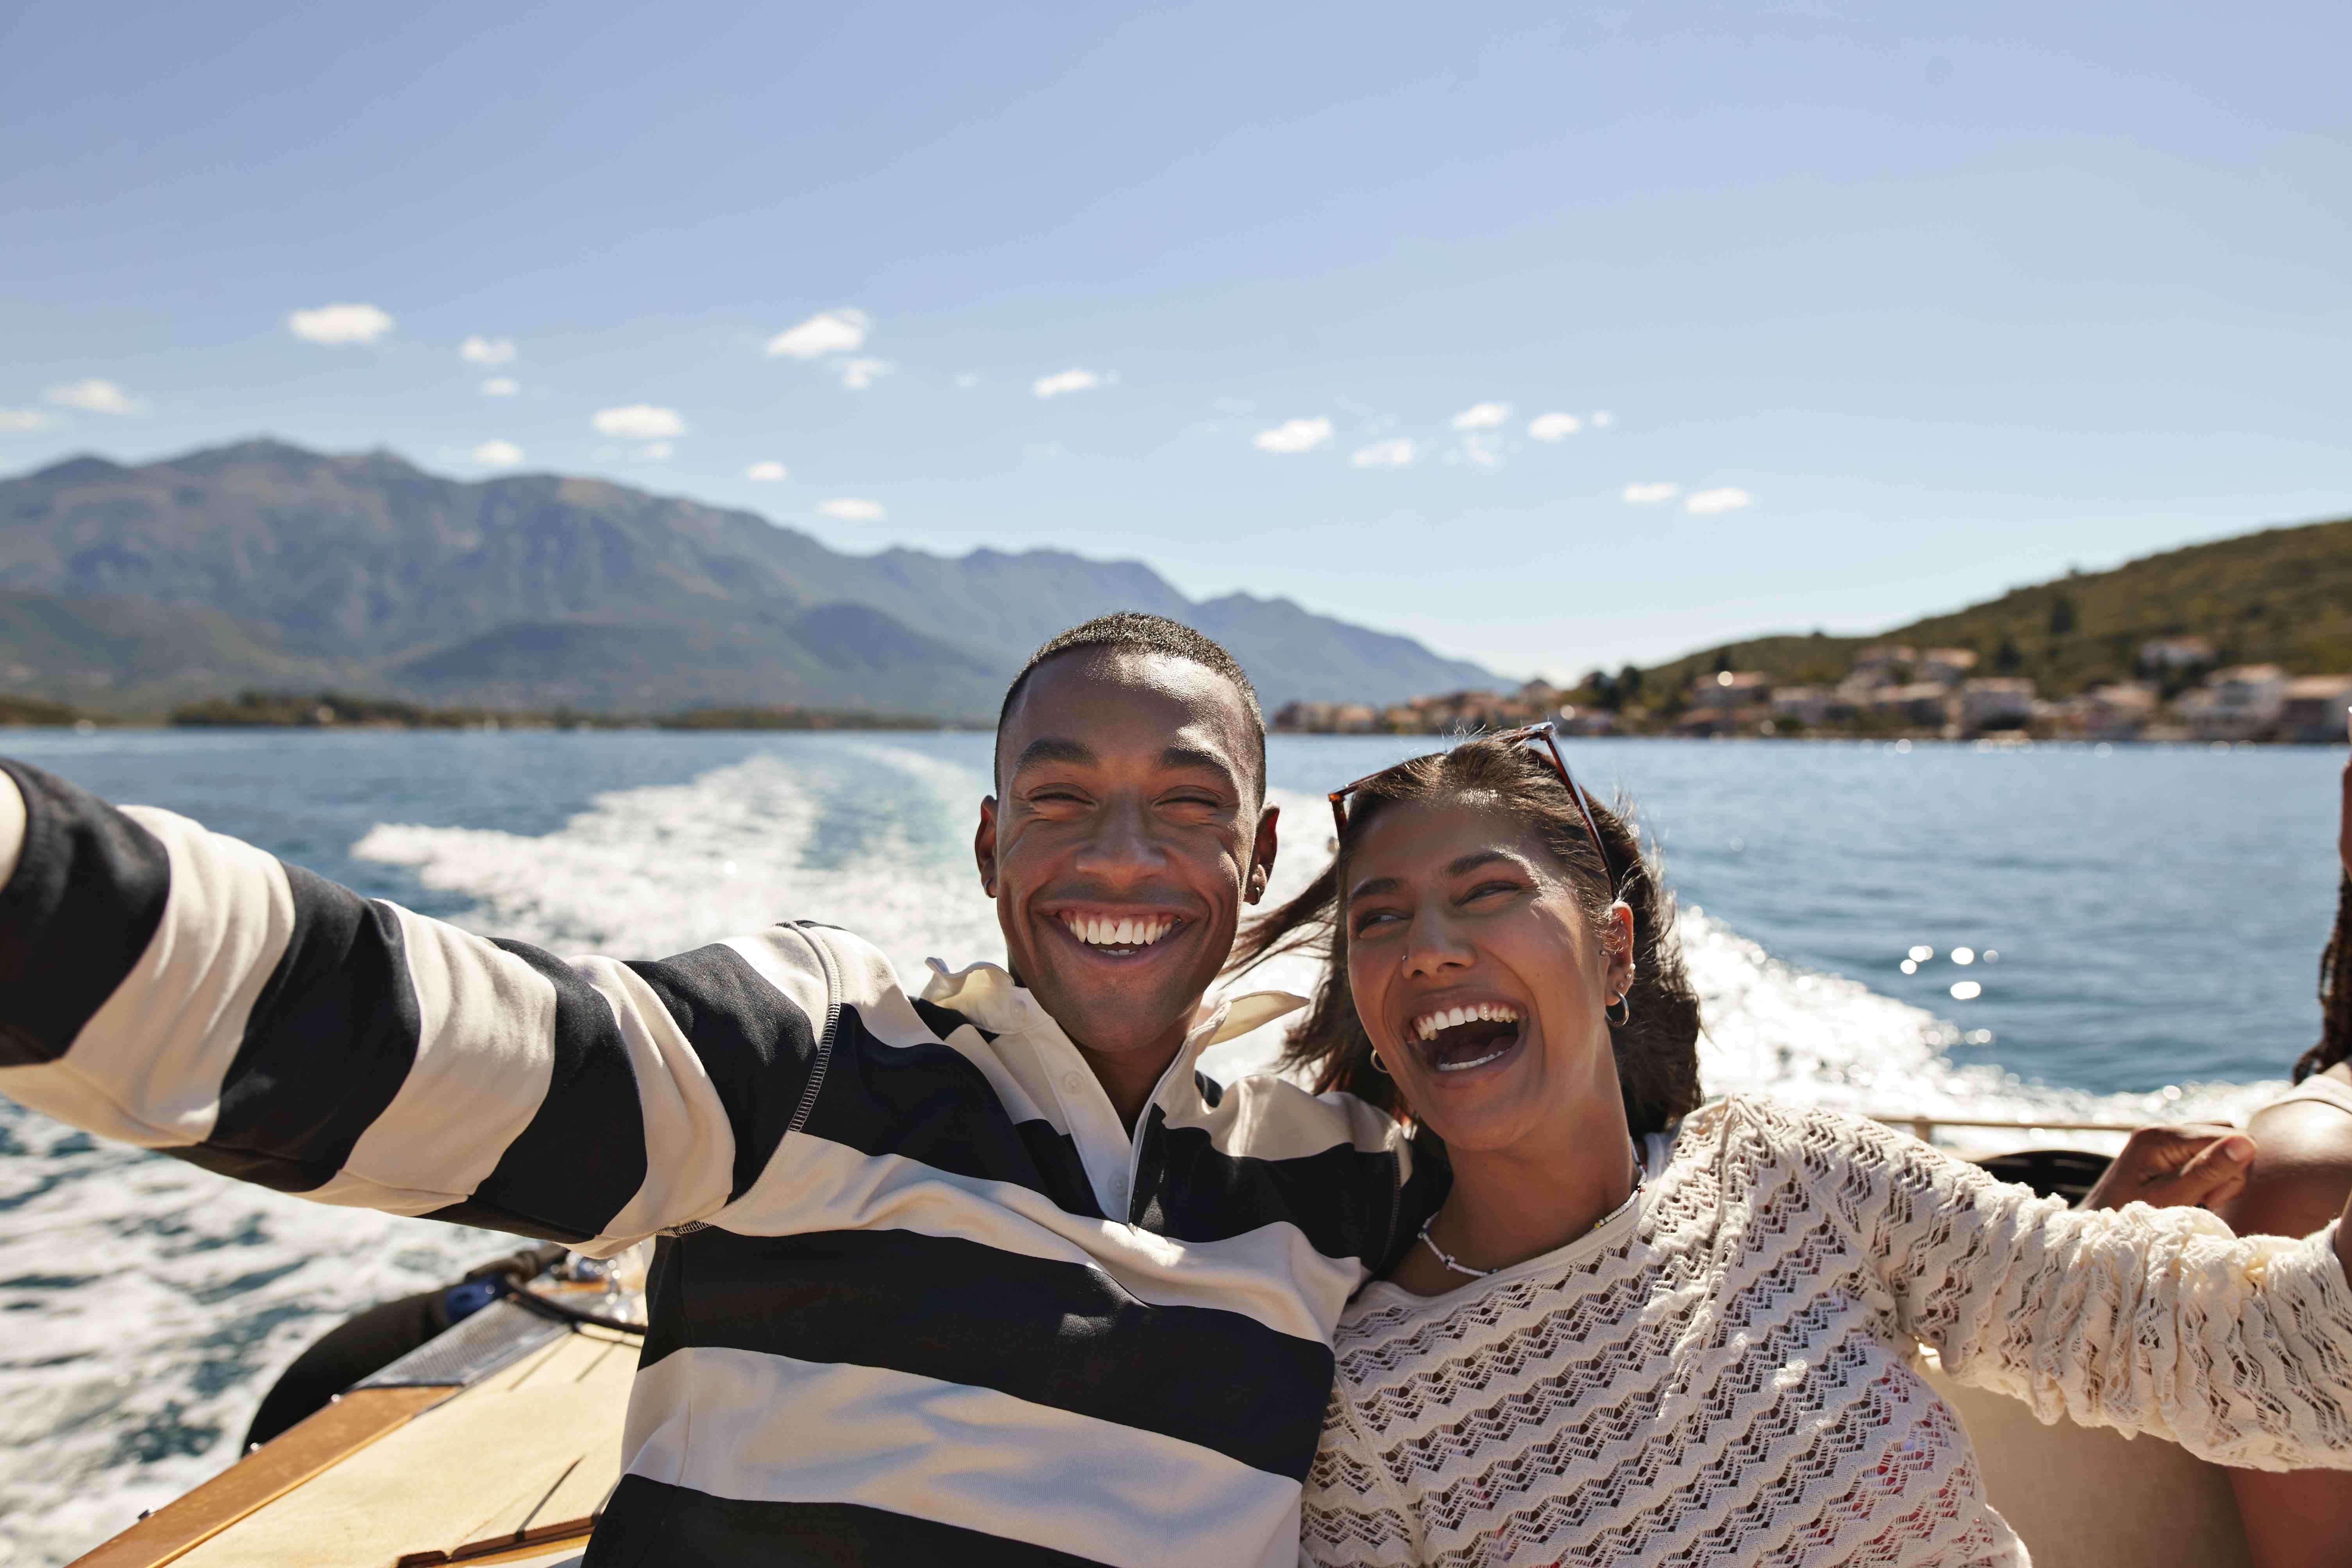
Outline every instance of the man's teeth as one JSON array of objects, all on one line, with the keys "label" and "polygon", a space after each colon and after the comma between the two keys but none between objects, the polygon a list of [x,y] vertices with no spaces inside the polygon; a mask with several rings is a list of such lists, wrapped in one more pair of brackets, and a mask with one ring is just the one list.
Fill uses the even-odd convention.
[{"label": "man's teeth", "polygon": [[1129,948],[1149,945],[1162,938],[1177,922],[1173,917],[1114,918],[1083,916],[1066,913],[1062,918],[1066,928],[1078,940],[1092,945]]},{"label": "man's teeth", "polygon": [[1414,1021],[1414,1028],[1419,1038],[1425,1042],[1443,1030],[1474,1021],[1493,1021],[1517,1023],[1522,1016],[1515,1006],[1500,1003],[1485,1003],[1444,1009],[1425,1015]]}]

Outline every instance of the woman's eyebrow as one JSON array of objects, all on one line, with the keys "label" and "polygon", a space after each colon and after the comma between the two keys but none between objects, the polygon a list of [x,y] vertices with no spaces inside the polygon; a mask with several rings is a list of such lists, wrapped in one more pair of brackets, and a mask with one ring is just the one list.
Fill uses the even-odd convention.
[{"label": "woman's eyebrow", "polygon": [[1470,852],[1447,864],[1445,870],[1448,877],[1458,877],[1486,865],[1502,863],[1517,867],[1522,864],[1517,858],[1497,848]]},{"label": "woman's eyebrow", "polygon": [[1348,900],[1350,904],[1363,898],[1397,891],[1404,886],[1402,879],[1391,876],[1368,879],[1359,884],[1349,892]]}]

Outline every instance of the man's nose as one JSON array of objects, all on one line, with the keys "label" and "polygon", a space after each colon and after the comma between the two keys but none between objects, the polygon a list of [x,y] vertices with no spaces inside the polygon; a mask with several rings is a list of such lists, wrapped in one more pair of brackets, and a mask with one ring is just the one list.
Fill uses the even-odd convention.
[{"label": "man's nose", "polygon": [[1166,852],[1152,831],[1153,822],[1147,805],[1142,800],[1123,798],[1108,802],[1096,818],[1095,827],[1079,849],[1078,869],[1116,880],[1127,880],[1158,872],[1166,863]]}]

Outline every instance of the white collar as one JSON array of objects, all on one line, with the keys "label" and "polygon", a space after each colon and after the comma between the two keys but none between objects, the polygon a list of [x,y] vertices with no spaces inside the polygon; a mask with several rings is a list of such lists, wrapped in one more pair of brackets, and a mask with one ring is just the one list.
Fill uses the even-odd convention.
[{"label": "white collar", "polygon": [[[961,1014],[980,1028],[997,1035],[1041,1029],[1066,1042],[1068,1036],[1027,989],[1019,985],[1003,965],[981,962],[953,972],[939,958],[926,961],[931,973],[921,992],[921,999]],[[1307,1005],[1307,998],[1281,991],[1261,991],[1228,997],[1203,998],[1179,1056],[1189,1059],[1208,1047],[1248,1032]]]}]

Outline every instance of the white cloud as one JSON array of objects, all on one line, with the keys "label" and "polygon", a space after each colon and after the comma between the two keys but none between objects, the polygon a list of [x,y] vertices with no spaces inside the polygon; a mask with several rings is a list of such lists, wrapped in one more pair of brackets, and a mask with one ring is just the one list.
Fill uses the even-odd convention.
[{"label": "white cloud", "polygon": [[66,422],[59,416],[40,409],[18,408],[0,408],[0,435],[16,435],[40,433],[58,427]]},{"label": "white cloud", "polygon": [[1328,417],[1318,416],[1311,418],[1293,419],[1256,435],[1255,444],[1258,449],[1279,454],[1303,453],[1328,442],[1333,436],[1333,424]]},{"label": "white cloud", "polygon": [[1575,434],[1581,428],[1582,423],[1577,416],[1562,412],[1550,412],[1539,416],[1530,422],[1528,432],[1533,438],[1547,442],[1557,442]]},{"label": "white cloud", "polygon": [[843,386],[852,390],[865,390],[882,376],[891,374],[898,368],[894,362],[877,358],[846,358],[829,362],[830,366],[839,374]]},{"label": "white cloud", "polygon": [[678,437],[688,432],[686,424],[676,409],[639,404],[600,410],[593,416],[593,426],[599,434],[620,438],[652,441]]},{"label": "white cloud", "polygon": [[820,504],[819,510],[826,516],[849,521],[879,521],[887,516],[887,509],[879,502],[871,499],[854,497],[839,497],[826,500]]},{"label": "white cloud", "polygon": [[1590,416],[1590,424],[1596,428],[1604,428],[1612,426],[1615,421],[1615,416],[1611,411],[1601,410],[1593,412]]},{"label": "white cloud", "polygon": [[648,443],[638,447],[631,456],[635,460],[653,462],[667,461],[675,455],[675,445],[666,440]]},{"label": "white cloud", "polygon": [[288,329],[300,340],[325,346],[370,345],[394,329],[394,318],[373,303],[337,303],[291,311],[286,319]]},{"label": "white cloud", "polygon": [[1650,504],[1668,500],[1678,493],[1678,486],[1670,482],[1635,483],[1625,486],[1622,493],[1625,501],[1636,504]]},{"label": "white cloud", "polygon": [[772,460],[764,460],[752,464],[745,469],[744,477],[749,479],[764,482],[777,482],[785,480],[789,476],[786,465],[780,461]]},{"label": "white cloud", "polygon": [[771,357],[789,357],[806,362],[834,353],[852,353],[863,347],[872,330],[872,319],[864,311],[853,307],[842,307],[819,312],[769,339],[763,352]]},{"label": "white cloud", "polygon": [[493,339],[478,335],[468,335],[459,347],[460,357],[467,363],[486,367],[496,367],[512,363],[517,356],[517,348],[512,339],[504,337]]},{"label": "white cloud", "polygon": [[1444,462],[1454,465],[1465,465],[1488,470],[1498,469],[1504,466],[1511,447],[1504,436],[1491,433],[1474,433],[1461,437],[1444,454]]},{"label": "white cloud", "polygon": [[130,395],[117,383],[95,377],[54,385],[46,390],[45,398],[52,405],[83,412],[121,416],[135,416],[146,414],[150,407],[145,401]]},{"label": "white cloud", "polygon": [[1748,492],[1737,488],[1727,487],[1693,493],[1685,501],[1685,510],[1694,514],[1714,515],[1743,508],[1750,504],[1752,500]]},{"label": "white cloud", "polygon": [[1033,393],[1038,398],[1046,399],[1115,384],[1118,379],[1116,373],[1102,373],[1076,367],[1041,377],[1033,382]]},{"label": "white cloud", "polygon": [[1505,402],[1486,402],[1475,405],[1454,415],[1449,422],[1452,428],[1463,431],[1491,427],[1502,425],[1509,416],[1512,405]]},{"label": "white cloud", "polygon": [[1352,454],[1350,461],[1354,466],[1371,468],[1394,468],[1411,464],[1418,454],[1415,443],[1408,438],[1395,437],[1375,441],[1359,448]]},{"label": "white cloud", "polygon": [[513,443],[500,439],[492,439],[474,447],[466,454],[473,462],[492,467],[512,467],[521,464],[526,457],[523,450]]},{"label": "white cloud", "polygon": [[961,390],[968,390],[977,386],[982,379],[976,373],[966,372],[958,374],[954,379],[954,385]]},{"label": "white cloud", "polygon": [[1025,449],[1025,454],[1030,459],[1042,461],[1055,459],[1066,455],[1066,449],[1059,441],[1030,445]]},{"label": "white cloud", "polygon": [[512,377],[498,376],[485,379],[480,384],[479,392],[484,396],[502,397],[517,395],[520,389],[519,382]]}]

